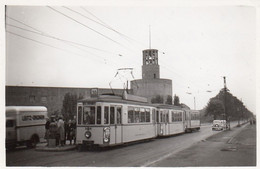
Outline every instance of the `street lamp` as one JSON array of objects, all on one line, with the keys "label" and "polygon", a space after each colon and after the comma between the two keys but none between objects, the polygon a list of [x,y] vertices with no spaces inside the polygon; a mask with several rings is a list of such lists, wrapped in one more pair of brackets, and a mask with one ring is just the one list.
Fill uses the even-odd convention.
[{"label": "street lamp", "polygon": [[[196,99],[194,95],[194,110],[196,110]],[[192,95],[192,93],[190,92],[186,92],[187,94]]]}]

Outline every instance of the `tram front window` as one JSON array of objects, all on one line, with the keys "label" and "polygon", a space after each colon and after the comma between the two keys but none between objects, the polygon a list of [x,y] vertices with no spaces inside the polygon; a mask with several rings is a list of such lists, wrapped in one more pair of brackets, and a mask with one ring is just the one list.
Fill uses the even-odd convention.
[{"label": "tram front window", "polygon": [[78,124],[81,124],[82,118],[82,107],[80,105],[78,108]]},{"label": "tram front window", "polygon": [[115,124],[115,108],[114,107],[110,107],[110,124]]},{"label": "tram front window", "polygon": [[97,124],[101,124],[101,106],[97,106]]},{"label": "tram front window", "polygon": [[95,108],[94,106],[90,106],[88,107],[84,107],[83,116],[83,124],[95,124]]},{"label": "tram front window", "polygon": [[104,124],[109,124],[109,107],[105,106],[104,111]]}]

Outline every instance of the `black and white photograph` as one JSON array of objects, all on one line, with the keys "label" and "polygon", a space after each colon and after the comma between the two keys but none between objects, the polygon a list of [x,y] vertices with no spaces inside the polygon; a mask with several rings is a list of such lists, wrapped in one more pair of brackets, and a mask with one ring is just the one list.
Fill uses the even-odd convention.
[{"label": "black and white photograph", "polygon": [[124,167],[169,167],[173,168],[212,167],[234,167],[257,168],[257,100],[259,91],[257,67],[259,60],[259,40],[256,35],[259,34],[259,1],[199,1],[179,1],[157,0],[123,1],[109,0],[107,1],[85,1],[80,3],[71,1],[48,1],[44,2],[22,1],[7,1],[1,5],[1,87],[1,112],[2,125],[1,154],[4,158],[0,162],[3,167]]}]

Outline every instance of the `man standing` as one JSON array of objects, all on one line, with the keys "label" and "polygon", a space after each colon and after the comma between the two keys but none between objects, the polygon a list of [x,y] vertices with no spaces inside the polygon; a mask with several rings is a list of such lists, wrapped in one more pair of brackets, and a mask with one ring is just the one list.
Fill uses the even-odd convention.
[{"label": "man standing", "polygon": [[47,147],[49,143],[49,134],[50,122],[49,118],[46,119],[45,130],[45,138],[47,142]]},{"label": "man standing", "polygon": [[59,145],[64,146],[64,139],[65,135],[64,122],[62,118],[62,116],[60,116],[57,124],[59,135]]}]

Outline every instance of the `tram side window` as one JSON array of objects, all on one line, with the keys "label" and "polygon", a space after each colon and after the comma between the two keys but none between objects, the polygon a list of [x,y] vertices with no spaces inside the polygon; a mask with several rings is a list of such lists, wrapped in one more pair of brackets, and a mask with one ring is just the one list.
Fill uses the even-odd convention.
[{"label": "tram side window", "polygon": [[172,112],[172,120],[173,122],[182,121],[182,116],[181,112]]},{"label": "tram side window", "polygon": [[146,122],[150,122],[150,109],[145,109],[146,119],[145,117],[146,121]]},{"label": "tram side window", "polygon": [[101,106],[97,106],[97,124],[101,124]]},{"label": "tram side window", "polygon": [[169,112],[167,110],[166,115],[166,121],[168,124],[169,120]]},{"label": "tram side window", "polygon": [[82,116],[82,107],[80,105],[78,108],[78,124],[81,124]]},{"label": "tram side window", "polygon": [[139,108],[135,108],[134,115],[135,121],[133,122],[138,123],[140,122],[140,109]]},{"label": "tram side window", "polygon": [[191,120],[199,120],[199,114],[193,113],[191,115]]},{"label": "tram side window", "polygon": [[191,113],[191,120],[195,120],[194,115],[195,114]]},{"label": "tram side window", "polygon": [[156,121],[158,124],[159,120],[159,111],[157,109],[156,114]]},{"label": "tram side window", "polygon": [[95,124],[95,107],[91,106],[92,107],[84,107],[83,118],[83,124]]},{"label": "tram side window", "polygon": [[109,107],[105,106],[104,111],[104,124],[109,124]]},{"label": "tram side window", "polygon": [[182,112],[179,112],[179,121],[182,121]]},{"label": "tram side window", "polygon": [[145,122],[145,116],[146,116],[144,108],[141,108],[140,110],[141,118],[140,122]]},{"label": "tram side window", "polygon": [[117,124],[121,124],[121,120],[122,122],[121,117],[121,107],[117,107]]},{"label": "tram side window", "polygon": [[152,109],[152,121],[154,124],[155,120],[155,109]]},{"label": "tram side window", "polygon": [[115,124],[115,108],[114,107],[110,107],[110,124]]},{"label": "tram side window", "polygon": [[161,110],[160,113],[160,122],[164,122],[163,112]]},{"label": "tram side window", "polygon": [[133,107],[128,107],[128,123],[133,123],[134,121],[134,111]]}]

